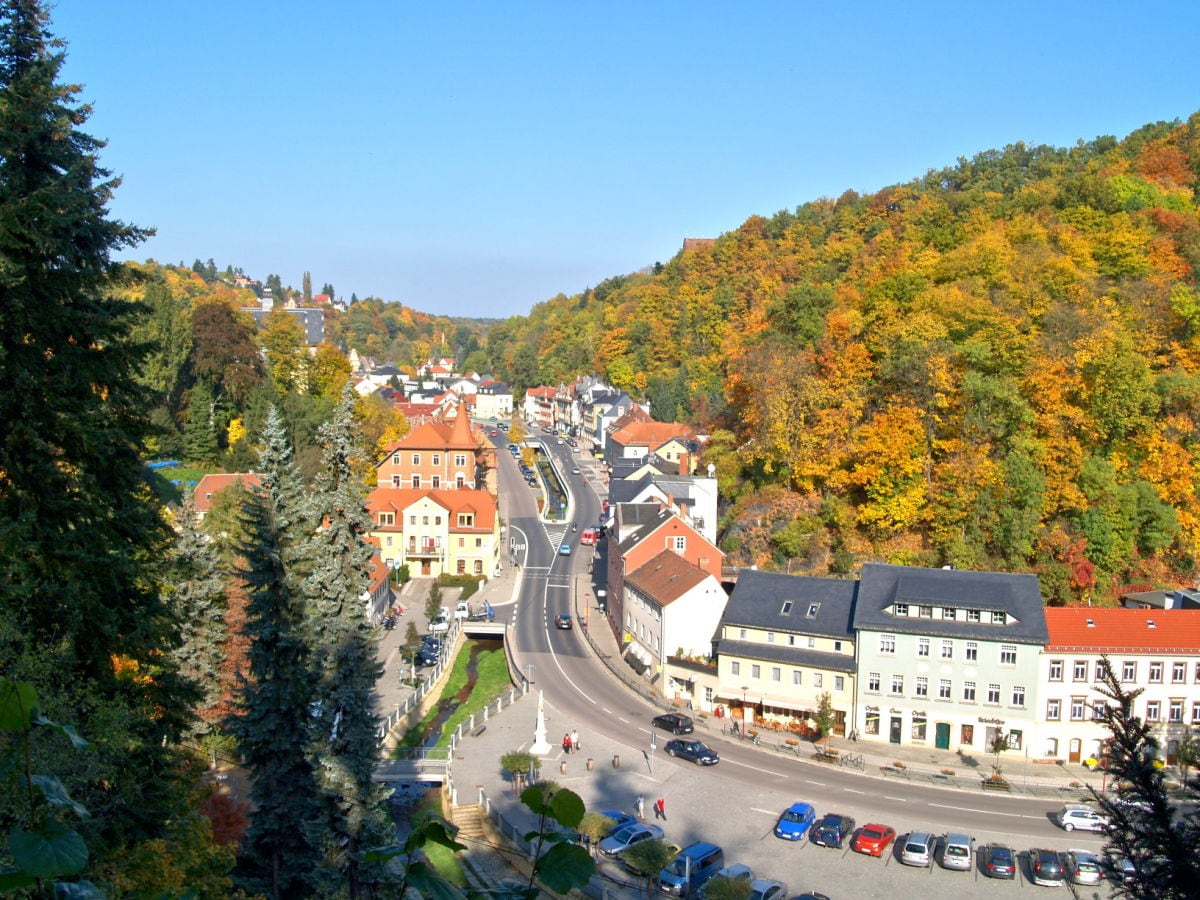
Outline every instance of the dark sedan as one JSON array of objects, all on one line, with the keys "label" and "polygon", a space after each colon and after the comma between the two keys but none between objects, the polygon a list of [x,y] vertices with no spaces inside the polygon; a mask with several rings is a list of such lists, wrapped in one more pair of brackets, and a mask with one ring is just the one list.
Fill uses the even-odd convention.
[{"label": "dark sedan", "polygon": [[1003,845],[986,845],[981,852],[983,873],[990,877],[1001,879],[1011,879],[1015,877],[1016,871],[1016,861],[1014,852],[1011,848]]},{"label": "dark sedan", "polygon": [[699,765],[705,766],[716,765],[719,761],[719,755],[700,741],[690,740],[677,740],[668,741],[664,747],[669,756],[691,760]]},{"label": "dark sedan", "polygon": [[823,846],[841,849],[845,840],[854,832],[856,825],[854,819],[844,815],[828,813],[810,829],[810,838],[813,843]]},{"label": "dark sedan", "polygon": [[656,728],[674,734],[690,734],[694,732],[693,720],[684,714],[668,713],[657,716],[652,719],[652,725]]},{"label": "dark sedan", "polygon": [[1057,851],[1043,848],[1034,848],[1029,851],[1029,859],[1031,880],[1036,884],[1044,886],[1059,886],[1065,883],[1065,871]]}]

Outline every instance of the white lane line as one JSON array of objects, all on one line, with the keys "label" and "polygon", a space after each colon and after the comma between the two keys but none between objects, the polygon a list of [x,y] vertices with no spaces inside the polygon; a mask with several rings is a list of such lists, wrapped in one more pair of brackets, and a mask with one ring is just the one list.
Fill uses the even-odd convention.
[{"label": "white lane line", "polygon": [[730,765],[735,765],[781,778],[789,777],[782,773],[726,758],[723,763]]},{"label": "white lane line", "polygon": [[777,810],[769,810],[758,808],[753,807],[749,810],[773,816],[779,815]]},{"label": "white lane line", "polygon": [[928,803],[931,807],[951,810],[1002,816],[1014,818],[1035,819],[1045,819],[1045,815],[1031,815],[1014,813],[1000,812],[993,809],[986,810],[973,808],[931,803]]},{"label": "white lane line", "polygon": [[902,798],[884,795],[884,799],[899,802],[908,802],[908,798]]},{"label": "white lane line", "polygon": [[[547,628],[546,638],[548,650],[553,660],[555,665],[559,670],[565,682],[575,689],[583,698],[594,705],[598,705],[597,701],[587,693],[567,675],[560,662],[559,657],[550,641],[549,631]],[[548,587],[544,587],[543,592],[543,614],[548,616]]]},{"label": "white lane line", "polygon": [[612,715],[612,714],[611,710],[605,707],[601,707],[601,709],[604,713],[608,715]]},{"label": "white lane line", "polygon": [[[624,724],[630,724],[629,720],[625,719],[624,717],[618,716],[616,717],[618,720]],[[604,711],[608,712],[607,710]]]},{"label": "white lane line", "polygon": [[844,791],[847,792],[859,794],[865,794],[865,792],[861,790],[854,789],[848,788],[843,788]]},{"label": "white lane line", "polygon": [[805,782],[817,786],[822,786],[822,787],[826,786],[825,783],[806,779],[805,778]]}]

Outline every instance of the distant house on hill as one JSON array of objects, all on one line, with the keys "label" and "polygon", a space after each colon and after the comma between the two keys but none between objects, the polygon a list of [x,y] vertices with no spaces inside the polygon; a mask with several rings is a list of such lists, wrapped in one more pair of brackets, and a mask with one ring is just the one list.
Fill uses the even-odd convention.
[{"label": "distant house on hill", "polygon": [[237,483],[246,488],[257,487],[261,484],[261,477],[254,473],[216,473],[203,476],[194,489],[194,506],[198,522],[202,521],[204,517],[211,509],[214,497],[222,491]]},{"label": "distant house on hill", "polygon": [[716,240],[715,238],[684,238],[683,245],[683,250],[686,251],[714,245]]}]

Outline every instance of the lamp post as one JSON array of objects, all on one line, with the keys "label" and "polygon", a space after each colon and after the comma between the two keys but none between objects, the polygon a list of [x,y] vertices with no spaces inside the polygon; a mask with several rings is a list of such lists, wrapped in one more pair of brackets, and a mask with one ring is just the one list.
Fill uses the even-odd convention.
[{"label": "lamp post", "polygon": [[535,667],[533,663],[527,663],[524,667],[526,671],[526,690],[528,690],[532,683],[532,671]]},{"label": "lamp post", "polygon": [[653,770],[654,754],[657,747],[657,739],[656,732],[651,731],[650,740],[650,747],[649,766],[650,774],[653,775]]}]

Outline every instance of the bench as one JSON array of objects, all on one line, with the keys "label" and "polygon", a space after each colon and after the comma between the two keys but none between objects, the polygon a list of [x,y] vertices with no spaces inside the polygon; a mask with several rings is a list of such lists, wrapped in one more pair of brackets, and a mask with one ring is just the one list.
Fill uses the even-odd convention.
[{"label": "bench", "polygon": [[471,731],[470,733],[472,737],[476,737],[482,734],[486,730],[487,726],[486,724],[481,724]]}]

